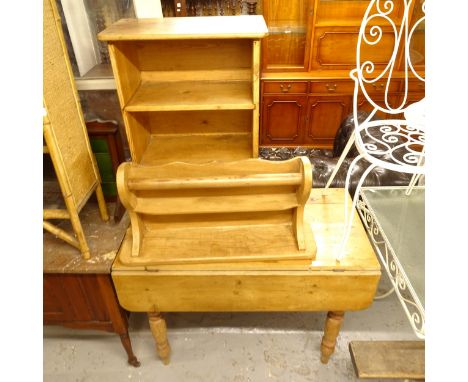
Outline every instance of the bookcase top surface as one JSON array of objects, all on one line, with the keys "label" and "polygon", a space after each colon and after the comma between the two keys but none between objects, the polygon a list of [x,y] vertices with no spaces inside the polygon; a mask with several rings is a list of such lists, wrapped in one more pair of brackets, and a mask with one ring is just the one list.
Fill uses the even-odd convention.
[{"label": "bookcase top surface", "polygon": [[268,34],[268,29],[262,15],[245,15],[243,16],[212,16],[190,17],[173,17],[154,19],[121,19],[97,35],[100,41],[156,40],[200,39],[217,39],[221,38],[236,39],[247,38],[252,39],[256,39],[264,37]]}]

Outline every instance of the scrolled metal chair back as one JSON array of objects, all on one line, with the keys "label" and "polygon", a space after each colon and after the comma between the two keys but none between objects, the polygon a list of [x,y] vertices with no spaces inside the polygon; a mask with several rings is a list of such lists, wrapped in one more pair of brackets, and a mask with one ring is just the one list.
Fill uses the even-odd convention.
[{"label": "scrolled metal chair back", "polygon": [[[350,72],[351,78],[355,81],[354,102],[354,109],[357,113],[358,104],[362,98],[361,93],[373,108],[369,116],[369,121],[378,111],[388,114],[400,114],[405,110],[408,100],[408,81],[410,77],[425,83],[425,78],[417,71],[412,61],[423,56],[410,48],[416,32],[425,22],[425,0],[371,0],[362,21],[359,33],[356,54],[356,68]],[[393,73],[397,71],[404,74],[404,87],[401,98],[395,104],[395,97],[391,98],[391,82],[396,79]],[[375,62],[370,58],[365,57],[365,52],[371,52],[372,57],[376,57],[375,53],[377,49],[381,49],[378,56],[382,57],[382,52],[388,52],[388,60],[384,62]],[[373,98],[376,93],[368,91],[376,88],[377,84],[385,88],[384,96],[377,101]],[[420,16],[410,22],[411,13],[415,11],[415,7],[422,7],[415,14]],[[388,48],[388,40],[393,37],[393,47]]]}]

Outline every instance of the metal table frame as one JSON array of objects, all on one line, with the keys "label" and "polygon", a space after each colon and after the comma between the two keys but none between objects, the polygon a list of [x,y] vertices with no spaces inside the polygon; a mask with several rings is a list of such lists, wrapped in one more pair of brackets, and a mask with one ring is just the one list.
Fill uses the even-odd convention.
[{"label": "metal table frame", "polygon": [[[425,309],[399,259],[387,236],[383,230],[378,218],[365,195],[365,190],[383,190],[387,189],[396,190],[400,189],[405,191],[407,187],[362,187],[359,194],[359,198],[357,208],[372,243],[385,269],[413,329],[417,337],[421,339],[425,339]],[[420,189],[424,190],[424,187],[414,187],[415,190]]]}]

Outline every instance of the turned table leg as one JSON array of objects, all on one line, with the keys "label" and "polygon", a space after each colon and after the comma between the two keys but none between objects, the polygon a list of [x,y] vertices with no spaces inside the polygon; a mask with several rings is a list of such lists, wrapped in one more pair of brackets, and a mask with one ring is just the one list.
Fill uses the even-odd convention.
[{"label": "turned table leg", "polygon": [[128,358],[128,363],[133,366],[135,367],[139,367],[140,363],[137,358],[134,354],[132,348],[131,342],[129,337],[128,332],[127,333],[123,333],[119,334],[123,346],[127,354]]},{"label": "turned table leg", "polygon": [[344,316],[344,312],[338,311],[333,312],[331,311],[327,313],[327,318],[325,323],[324,334],[322,339],[321,348],[321,362],[325,364],[328,363],[330,356],[334,352],[336,343],[336,339],[338,335]]},{"label": "turned table leg", "polygon": [[151,331],[156,343],[157,353],[159,357],[165,365],[169,364],[170,358],[170,347],[167,338],[167,328],[166,323],[164,319],[160,313],[156,313],[150,312],[148,314],[150,327]]}]

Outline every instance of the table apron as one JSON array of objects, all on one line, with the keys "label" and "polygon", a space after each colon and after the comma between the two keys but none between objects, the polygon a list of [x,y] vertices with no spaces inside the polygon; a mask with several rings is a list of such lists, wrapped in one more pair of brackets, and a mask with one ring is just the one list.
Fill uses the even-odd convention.
[{"label": "table apron", "polygon": [[211,275],[161,275],[142,272],[139,276],[135,273],[127,275],[123,272],[113,272],[112,276],[120,304],[127,310],[135,312],[175,312],[256,311],[343,311],[364,309],[371,305],[375,294],[380,276],[380,272],[359,273],[355,275],[348,273],[301,275],[260,275],[237,274]]}]

